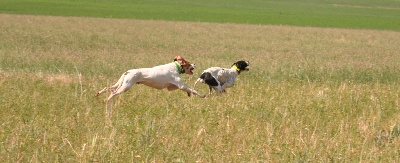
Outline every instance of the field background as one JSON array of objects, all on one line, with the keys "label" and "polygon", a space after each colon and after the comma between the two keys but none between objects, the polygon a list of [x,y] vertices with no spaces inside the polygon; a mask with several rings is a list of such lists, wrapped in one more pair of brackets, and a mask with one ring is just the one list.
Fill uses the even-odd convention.
[{"label": "field background", "polygon": [[128,18],[152,20],[215,22],[219,23],[226,22],[244,24],[264,24],[306,26],[370,29],[400,30],[400,2],[397,0],[217,0],[202,0],[200,1],[188,0],[88,0],[0,0],[0,13],[64,16],[82,16],[112,18]]},{"label": "field background", "polygon": [[[126,19],[0,14],[0,122],[0,159],[7,162],[311,162],[398,162],[400,158],[400,102],[399,93],[400,67],[399,42],[400,34],[394,27],[387,30],[370,30],[329,28],[303,27],[250,24],[197,22]],[[193,76],[182,75],[186,83],[192,85],[203,69],[213,66],[229,67],[235,61],[244,59],[251,62],[250,71],[240,74],[235,86],[219,97],[212,95],[205,98],[189,97],[182,91],[161,91],[138,85],[112,101],[110,119],[105,118],[107,114],[103,101],[106,95],[96,98],[92,97],[95,92],[114,83],[124,71],[131,68],[150,67],[171,62],[175,55],[181,55],[198,65]],[[207,85],[199,85],[196,89],[202,93],[207,93]],[[370,2],[366,8],[382,8],[380,4]],[[10,9],[2,13],[15,13]],[[398,10],[394,4],[390,10]]]}]

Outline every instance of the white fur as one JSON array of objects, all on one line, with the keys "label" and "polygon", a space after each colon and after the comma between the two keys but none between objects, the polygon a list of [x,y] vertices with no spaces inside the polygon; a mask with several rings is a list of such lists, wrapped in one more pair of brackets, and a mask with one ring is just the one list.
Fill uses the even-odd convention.
[{"label": "white fur", "polygon": [[[238,74],[237,70],[234,68],[226,68],[216,67],[212,67],[207,69],[202,73],[208,72],[217,80],[218,86],[213,86],[213,88],[217,91],[217,95],[218,95],[223,92],[225,92],[225,89],[233,86]],[[193,89],[195,89],[196,86],[198,82],[205,83],[203,79],[199,78],[198,78],[194,85]],[[211,94],[211,88],[209,91],[209,94]]]},{"label": "white fur", "polygon": [[[129,90],[134,84],[143,84],[156,89],[160,90],[166,88],[170,91],[174,90],[179,89],[188,93],[188,95],[193,94],[203,98],[205,95],[200,94],[193,89],[192,89],[183,82],[181,78],[177,68],[174,62],[163,65],[157,66],[150,68],[145,68],[133,69],[126,71],[114,85],[110,87],[106,87],[100,91],[95,94],[96,97],[103,93],[108,91],[112,91],[110,95],[105,101],[107,102],[115,96]],[[193,73],[189,70],[186,70],[188,75]],[[196,66],[194,64],[190,64],[191,68],[193,68]]]}]

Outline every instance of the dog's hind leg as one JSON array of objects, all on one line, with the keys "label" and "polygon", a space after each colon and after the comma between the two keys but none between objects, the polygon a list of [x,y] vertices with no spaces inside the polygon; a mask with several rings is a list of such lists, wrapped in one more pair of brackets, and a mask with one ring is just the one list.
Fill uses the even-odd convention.
[{"label": "dog's hind leg", "polygon": [[127,91],[131,88],[133,84],[127,83],[124,82],[121,86],[122,87],[120,87],[116,90],[112,92],[111,93],[109,97],[105,100],[107,102],[113,98],[115,96]]},{"label": "dog's hind leg", "polygon": [[99,95],[104,93],[108,91],[110,89],[107,87],[104,88],[100,91],[95,93],[97,94],[93,95],[96,97],[99,96]]},{"label": "dog's hind leg", "polygon": [[108,91],[114,92],[118,87],[120,87],[123,81],[125,76],[127,73],[124,73],[120,78],[114,85],[110,87],[106,87],[101,90],[102,91],[97,92],[94,96],[96,97]]},{"label": "dog's hind leg", "polygon": [[125,73],[123,77],[119,78],[121,79],[112,87],[118,87],[114,89],[116,90],[111,91],[111,93],[109,97],[105,100],[107,102],[113,98],[115,96],[127,91],[135,84],[136,84],[137,80],[138,79],[134,78],[138,76],[135,74],[129,74],[127,73],[129,72]]},{"label": "dog's hind leg", "polygon": [[211,96],[212,92],[213,87],[209,86],[209,93]]}]

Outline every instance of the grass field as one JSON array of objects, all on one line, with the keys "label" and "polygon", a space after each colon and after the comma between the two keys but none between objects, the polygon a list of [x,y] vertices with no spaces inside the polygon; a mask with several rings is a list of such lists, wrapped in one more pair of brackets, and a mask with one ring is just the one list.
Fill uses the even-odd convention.
[{"label": "grass field", "polygon": [[[0,116],[0,159],[6,162],[396,162],[400,160],[400,113],[399,83],[400,77],[399,32],[389,31],[255,25],[250,25],[167,21],[39,16],[0,14],[0,28],[0,105],[2,112]],[[203,69],[213,66],[229,67],[235,61],[244,59],[251,61],[250,72],[240,74],[235,86],[219,97],[212,95],[205,98],[189,97],[182,91],[155,90],[142,85],[135,86],[129,91],[113,100],[110,106],[112,110],[110,121],[106,119],[105,105],[102,101],[106,96],[94,98],[93,94],[104,87],[113,84],[126,69],[148,67],[171,62],[175,55],[181,55],[198,65],[193,76],[182,75],[186,83],[192,85]],[[201,84],[196,90],[207,94],[207,86]]]},{"label": "grass field", "polygon": [[[400,34],[399,0],[306,1],[181,1],[122,1],[86,0],[82,1],[24,0],[2,0],[0,4],[0,52],[0,144],[0,159],[6,162],[398,162],[400,158],[399,138],[400,132],[400,60],[398,39]],[[108,119],[103,99],[106,95],[94,99],[93,94],[104,87],[113,84],[124,71],[131,68],[150,67],[171,62],[175,55],[181,55],[198,65],[193,76],[182,75],[186,83],[192,85],[203,69],[213,66],[228,67],[237,60],[250,60],[250,72],[241,74],[235,86],[219,97],[212,95],[205,98],[189,97],[182,91],[160,91],[137,84],[128,92],[114,99],[109,107],[112,111]],[[196,90],[202,93],[208,93],[206,85],[199,85]],[[136,20],[112,18],[132,18]]]},{"label": "grass field", "polygon": [[82,16],[112,18],[125,18],[180,21],[215,22],[219,23],[226,22],[244,24],[269,24],[280,25],[303,26],[369,29],[379,29],[400,31],[400,2],[397,0],[296,0],[261,0],[204,0],[200,1],[182,0],[149,0],[145,1],[131,0],[61,0],[2,0],[0,3],[0,13],[44,15],[63,16]]}]

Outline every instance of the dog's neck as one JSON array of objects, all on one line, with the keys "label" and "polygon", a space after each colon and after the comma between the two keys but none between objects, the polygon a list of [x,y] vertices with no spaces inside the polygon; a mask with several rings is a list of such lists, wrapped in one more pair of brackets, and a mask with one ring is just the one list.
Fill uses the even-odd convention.
[{"label": "dog's neck", "polygon": [[234,66],[233,64],[232,69],[235,69],[239,75],[241,71],[235,64]]},{"label": "dog's neck", "polygon": [[176,61],[174,61],[174,63],[176,66],[179,74],[183,74],[184,73],[184,69],[182,69],[182,68],[178,62]]}]

